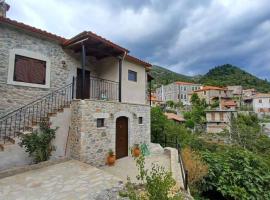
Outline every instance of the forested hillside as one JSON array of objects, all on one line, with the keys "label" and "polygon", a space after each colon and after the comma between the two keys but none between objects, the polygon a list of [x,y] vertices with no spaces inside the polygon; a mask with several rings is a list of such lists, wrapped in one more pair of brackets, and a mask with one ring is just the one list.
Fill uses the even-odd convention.
[{"label": "forested hillside", "polygon": [[268,81],[260,79],[255,76],[251,74],[246,72],[238,67],[227,64],[226,65],[218,66],[212,69],[199,80],[200,83],[207,85],[223,86],[230,85],[242,85],[245,89],[248,88],[256,88],[258,91],[263,92],[269,92],[270,90],[270,84]]},{"label": "forested hillside", "polygon": [[200,83],[206,85],[220,86],[235,85],[242,85],[245,89],[250,88],[254,88],[261,92],[270,92],[270,84],[268,81],[260,79],[257,77],[243,70],[238,67],[230,65],[229,63],[225,65],[219,66],[213,68],[209,70],[209,72],[204,75],[200,75],[192,77],[193,76],[188,76],[174,72],[164,68],[157,66],[153,66],[151,74],[155,79],[153,82],[153,88],[158,87],[163,84],[165,85],[176,81],[180,81],[193,82]]},{"label": "forested hillside", "polygon": [[156,88],[162,85],[162,84],[164,85],[177,81],[194,82],[195,80],[195,78],[190,76],[183,75],[169,70],[162,67],[157,66],[153,66],[151,72],[150,72],[153,77],[155,78],[153,82],[153,87]]}]

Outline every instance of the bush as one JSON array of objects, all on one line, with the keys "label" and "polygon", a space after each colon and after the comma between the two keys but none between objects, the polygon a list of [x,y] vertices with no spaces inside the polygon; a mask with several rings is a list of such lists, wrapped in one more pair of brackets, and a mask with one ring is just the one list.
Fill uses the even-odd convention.
[{"label": "bush", "polygon": [[202,189],[204,196],[208,197],[211,199],[217,199],[221,197],[227,199],[239,199],[243,200],[254,199],[270,199],[270,173],[269,169],[266,165],[261,159],[261,158],[250,152],[239,148],[229,148],[225,151],[221,151],[213,153],[207,151],[202,153],[202,157],[207,163],[209,167],[209,171],[207,175],[202,182]]},{"label": "bush", "polygon": [[191,185],[194,185],[200,181],[201,181],[204,176],[207,175],[208,171],[208,167],[203,161],[200,155],[196,152],[192,150],[188,147],[187,147],[182,150],[182,156],[185,166],[185,167],[188,171],[189,172],[188,181]]},{"label": "bush", "polygon": [[37,130],[29,134],[23,134],[20,136],[21,138],[20,146],[26,148],[26,152],[28,152],[31,157],[33,157],[35,163],[37,163],[48,160],[51,155],[51,152],[56,149],[55,148],[51,143],[52,141],[55,137],[55,133],[57,129],[51,129],[47,123],[44,122],[40,124],[40,126],[39,130]]},{"label": "bush", "polygon": [[141,182],[140,187],[130,182],[129,177],[126,185],[125,192],[120,192],[120,195],[123,196],[129,197],[130,200],[178,200],[182,199],[177,190],[172,193],[173,188],[176,184],[175,180],[172,177],[171,172],[166,172],[164,168],[155,164],[152,164],[152,168],[150,171],[145,168],[145,160],[143,154],[137,158],[135,158],[136,162],[136,166],[138,167],[139,175],[137,175],[137,180]]}]

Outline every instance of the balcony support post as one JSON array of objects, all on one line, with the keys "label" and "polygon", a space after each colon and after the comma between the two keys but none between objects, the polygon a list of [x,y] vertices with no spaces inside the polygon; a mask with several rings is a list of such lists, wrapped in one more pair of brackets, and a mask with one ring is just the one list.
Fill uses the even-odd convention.
[{"label": "balcony support post", "polygon": [[121,102],[122,100],[122,63],[123,59],[121,56],[119,59],[119,79],[118,94],[118,101]]},{"label": "balcony support post", "polygon": [[82,55],[81,60],[82,58],[81,62],[82,66],[82,87],[81,89],[82,99],[85,99],[85,70],[86,56],[85,47],[83,43],[81,43]]}]

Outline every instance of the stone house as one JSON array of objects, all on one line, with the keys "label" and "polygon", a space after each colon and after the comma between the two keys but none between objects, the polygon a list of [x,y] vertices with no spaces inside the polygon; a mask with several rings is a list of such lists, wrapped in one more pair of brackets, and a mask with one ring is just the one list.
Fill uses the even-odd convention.
[{"label": "stone house", "polygon": [[[211,104],[215,101],[220,99],[221,98],[231,98],[233,97],[232,92],[232,90],[228,90],[227,88],[224,88],[212,86],[205,86],[201,88],[203,89],[196,90],[192,93],[197,93],[200,99],[205,99],[207,104]],[[188,96],[191,97],[191,95]]]},{"label": "stone house", "polygon": [[233,110],[223,110],[217,109],[219,110],[207,110],[206,113],[206,125],[207,133],[217,133],[221,132],[226,129],[230,131],[230,127],[232,116],[237,114],[237,111]]},{"label": "stone house", "polygon": [[1,96],[0,111],[0,150],[5,150],[5,144],[10,142],[15,143],[17,132],[24,132],[29,129],[33,130],[36,125],[43,120],[49,120],[58,127],[56,140],[57,156],[69,156],[91,164],[95,166],[105,165],[105,158],[110,148],[115,152],[118,159],[129,155],[129,150],[134,144],[145,143],[150,143],[150,107],[147,101],[147,93],[148,71],[152,68],[150,64],[130,55],[128,50],[90,31],[85,31],[69,39],[33,27],[7,18],[6,13],[9,7],[5,2],[0,8],[6,12],[0,12],[0,92]]},{"label": "stone house", "polygon": [[163,85],[159,88],[156,89],[156,93],[158,100],[163,101],[168,101],[181,102],[185,105],[190,105],[190,100],[189,102],[188,94],[196,90],[198,90],[202,88],[202,86],[203,85],[194,83],[186,82],[175,82],[167,85]]}]

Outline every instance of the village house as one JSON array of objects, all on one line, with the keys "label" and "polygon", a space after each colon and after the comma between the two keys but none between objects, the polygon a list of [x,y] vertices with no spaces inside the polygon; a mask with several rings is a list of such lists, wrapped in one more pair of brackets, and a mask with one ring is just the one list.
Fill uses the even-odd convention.
[{"label": "village house", "polygon": [[110,148],[115,152],[118,159],[130,155],[129,149],[135,144],[150,143],[150,107],[147,100],[147,91],[148,71],[152,68],[150,64],[130,55],[128,50],[90,31],[85,31],[69,39],[61,37],[43,30],[6,18],[6,12],[10,6],[0,8],[0,88],[1,94],[0,115],[0,150],[7,154],[19,155],[18,151],[5,151],[6,145],[10,143],[16,144],[16,134],[31,130],[42,120],[48,120],[52,122],[52,126],[58,126],[56,141],[57,148],[54,157],[64,157],[67,151],[70,157],[97,166],[104,165],[107,154]]},{"label": "village house", "polygon": [[214,86],[205,86],[200,89],[195,91],[189,95],[189,98],[191,98],[191,95],[194,93],[198,94],[198,97],[201,99],[205,99],[205,100],[207,104],[211,104],[215,102],[220,100],[220,98],[225,98],[229,99],[232,98],[232,90],[228,90],[227,88],[223,88]]},{"label": "village house", "polygon": [[197,90],[201,89],[202,85],[200,84],[193,83],[187,82],[175,82],[167,85],[163,85],[159,88],[156,89],[156,93],[158,100],[163,101],[168,101],[181,102],[185,105],[190,105],[190,100],[189,102],[188,94],[196,90]]},{"label": "village house", "polygon": [[180,114],[170,113],[164,113],[167,118],[167,119],[172,120],[175,122],[180,124],[185,122],[186,121],[183,116],[179,115]]},{"label": "village house", "polygon": [[263,93],[259,93],[255,95],[252,98],[252,103],[253,111],[259,115],[259,116],[264,115],[270,115],[270,94],[266,93],[268,94]]},{"label": "village house", "polygon": [[234,117],[237,113],[237,112],[233,110],[224,110],[218,109],[216,110],[207,110],[206,113],[206,122],[207,120],[206,129],[207,133],[218,133],[224,131],[222,130],[226,130],[230,131],[230,126],[233,115]]}]

